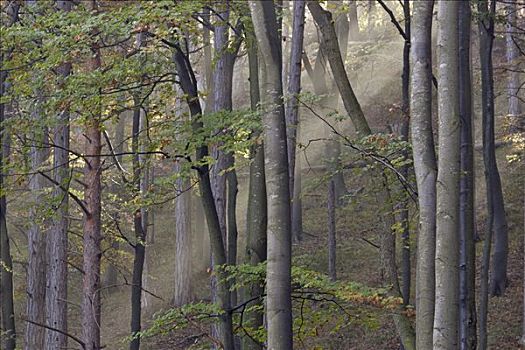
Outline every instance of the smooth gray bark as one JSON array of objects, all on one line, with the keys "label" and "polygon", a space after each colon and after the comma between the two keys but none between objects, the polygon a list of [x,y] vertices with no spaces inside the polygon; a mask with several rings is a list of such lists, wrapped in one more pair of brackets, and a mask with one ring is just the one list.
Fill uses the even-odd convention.
[{"label": "smooth gray bark", "polygon": [[433,1],[419,1],[413,3],[413,12],[411,38],[411,86],[410,109],[411,115],[410,124],[414,164],[418,193],[419,214],[416,265],[416,349],[432,349],[433,341],[432,337],[433,331],[435,284],[435,258],[436,226],[436,186],[437,168],[432,127],[432,69],[431,38]]},{"label": "smooth gray bark", "polygon": [[509,102],[508,105],[508,114],[512,117],[511,124],[512,126],[519,125],[519,118],[523,118],[520,98],[518,96],[520,88],[520,73],[518,69],[518,60],[520,56],[519,48],[517,44],[518,38],[516,34],[517,28],[517,13],[518,9],[516,0],[508,0],[506,7],[506,17],[507,17],[505,38],[506,40],[506,57],[509,70],[508,73],[508,81],[507,86]]},{"label": "smooth gray bark", "polygon": [[459,102],[458,93],[459,86],[458,73],[458,18],[459,2],[449,1],[439,1],[438,6],[438,89],[439,147],[438,170],[436,189],[437,198],[436,211],[436,251],[435,266],[436,282],[433,345],[433,350],[455,350],[458,346],[458,305],[459,271],[458,267],[459,251],[459,198],[460,156],[459,152],[460,134]]},{"label": "smooth gray bark", "polygon": [[[287,126],[287,139],[289,171],[290,184],[289,188],[294,190],[292,197],[292,208],[296,206],[298,201],[300,201],[300,185],[295,193],[296,144],[298,124],[299,122],[299,107],[297,99],[301,89],[301,64],[303,47],[305,16],[305,0],[294,1],[293,8],[293,25],[288,84],[288,98],[285,111]],[[297,216],[302,212],[296,209],[292,211],[292,236],[294,240],[299,241],[302,235],[302,218]]]},{"label": "smooth gray bark", "polygon": [[[257,142],[252,146],[251,155],[247,215],[247,231],[245,262],[252,265],[256,265],[265,261],[267,256],[267,206],[266,189],[264,167],[264,144],[261,142]],[[251,108],[253,111],[257,110],[260,99],[259,68],[259,63],[254,33],[250,33],[247,41],[248,49],[250,94]],[[256,330],[263,327],[264,312],[251,311],[246,314],[245,318],[246,326]],[[254,283],[246,287],[244,301],[251,300],[263,295],[265,288],[258,283]],[[247,336],[243,340],[243,350],[263,350],[263,346]],[[262,305],[262,297],[257,299],[249,305]],[[258,132],[254,137],[262,137]]]},{"label": "smooth gray bark", "polygon": [[358,18],[357,0],[350,0],[349,5],[349,36],[351,40],[356,41],[360,40],[360,32]]},{"label": "smooth gray bark", "polygon": [[475,268],[474,216],[474,171],[472,117],[472,88],[470,67],[471,63],[470,53],[471,11],[469,2],[460,2],[458,29],[459,27],[459,107],[461,124],[460,157],[461,170],[460,187],[460,211],[459,215],[460,231],[459,284],[460,282],[459,297],[459,346],[461,350],[476,350],[476,342]]},{"label": "smooth gray bark", "polygon": [[268,110],[263,116],[265,167],[267,196],[268,218],[267,312],[268,334],[268,350],[292,349],[293,345],[291,291],[291,237],[289,176],[287,152],[286,126],[283,102],[282,75],[282,54],[279,39],[277,22],[274,5],[270,2],[249,1],[252,20],[261,55],[266,67],[268,79],[264,90],[268,97]]}]

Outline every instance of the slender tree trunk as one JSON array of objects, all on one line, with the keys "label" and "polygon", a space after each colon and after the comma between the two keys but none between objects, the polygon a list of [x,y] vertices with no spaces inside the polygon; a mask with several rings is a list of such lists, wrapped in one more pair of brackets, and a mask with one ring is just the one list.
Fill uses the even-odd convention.
[{"label": "slender tree trunk", "polygon": [[413,3],[413,13],[411,37],[411,98],[410,113],[411,133],[415,173],[418,191],[419,214],[418,233],[416,283],[416,349],[432,349],[433,343],[433,331],[435,284],[435,268],[436,216],[436,184],[437,168],[432,127],[432,71],[431,40],[433,1],[419,1]]},{"label": "slender tree trunk", "polygon": [[519,119],[523,118],[520,100],[518,96],[520,85],[520,72],[517,70],[518,66],[518,59],[520,56],[519,48],[516,42],[519,39],[516,37],[517,13],[518,9],[516,0],[511,0],[507,2],[506,10],[507,14],[506,31],[506,52],[508,68],[508,81],[507,86],[509,102],[508,109],[508,115],[512,118],[511,125],[515,127],[519,125]]},{"label": "slender tree trunk", "polygon": [[[267,222],[266,190],[264,168],[264,145],[260,142],[256,142],[251,151],[251,155],[247,215],[247,231],[245,262],[252,265],[256,265],[262,262],[266,261],[267,238],[266,234]],[[253,33],[248,33],[247,43],[248,47],[249,73],[250,92],[251,110],[256,111],[260,102],[259,83],[259,69],[256,40]],[[262,305],[262,295],[265,288],[256,282],[246,287],[244,301],[251,300],[261,295],[261,297],[248,306]],[[263,326],[263,312],[259,311],[249,311],[245,317],[247,327],[257,330]],[[262,344],[257,343],[249,337],[243,337],[243,350],[260,350],[263,348]],[[260,137],[259,132],[254,137]]]},{"label": "slender tree trunk", "polygon": [[[122,164],[122,154],[124,150],[124,135],[126,123],[127,113],[123,113],[118,116],[118,120],[115,128],[114,147],[114,151],[116,155],[116,161]],[[103,283],[105,287],[112,287],[105,290],[114,291],[117,289],[110,286],[116,286],[118,281],[118,271],[114,263],[109,262],[105,274]],[[118,255],[120,248],[119,240],[114,238],[111,240],[111,251]],[[118,183],[113,183],[110,187],[110,191],[115,195],[119,196],[120,187]],[[115,220],[120,221],[120,203],[118,203],[114,214]]]},{"label": "slender tree trunk", "polygon": [[[45,345],[44,350],[67,349],[68,338],[64,335],[68,329],[67,305],[68,295],[67,291],[68,283],[68,268],[67,264],[69,216],[69,195],[57,186],[53,190],[53,196],[58,204],[54,209],[55,213],[51,221],[51,225],[47,233],[46,241],[47,255],[47,282],[45,298],[46,305],[46,324],[65,333],[63,334],[46,328]],[[53,149],[53,178],[55,182],[67,188],[69,179],[69,139],[70,135],[69,118],[69,109],[65,109],[59,113],[59,122],[54,131],[53,143],[58,146]],[[71,73],[71,63],[65,63],[57,69],[60,79],[65,79]],[[71,11],[71,3],[68,1],[57,1],[58,11]]]},{"label": "slender tree trunk", "polygon": [[265,91],[268,97],[269,111],[263,115],[265,167],[268,207],[268,246],[267,289],[268,350],[286,349],[292,349],[293,345],[291,298],[291,264],[290,199],[285,116],[282,99],[283,94],[282,83],[282,54],[278,36],[277,20],[273,3],[269,2],[249,1],[252,19],[259,48],[266,66],[268,79]]},{"label": "slender tree trunk", "polygon": [[334,281],[336,280],[336,211],[335,206],[336,202],[335,187],[334,181],[333,179],[329,181],[328,200],[327,199],[328,218],[328,274],[331,280]]},{"label": "slender tree trunk", "polygon": [[[411,26],[410,4],[408,0],[403,0],[404,24],[404,29],[407,39],[404,43],[403,52],[402,94],[402,105],[403,119],[401,125],[401,135],[402,140],[408,142],[409,124],[410,94],[409,90],[410,80],[410,48]],[[410,239],[409,225],[408,196],[403,192],[403,197],[398,206],[399,214],[399,219],[401,226],[402,252],[402,288],[403,304],[408,305],[410,301],[411,279],[411,262]],[[408,165],[404,165],[400,170],[404,177],[408,178]],[[403,156],[408,159],[408,152],[404,150]]]},{"label": "slender tree trunk", "polygon": [[[174,173],[178,176],[176,182],[175,217],[175,242],[176,246],[175,259],[175,277],[174,296],[173,301],[174,305],[180,307],[190,302],[192,297],[192,277],[191,254],[192,250],[191,239],[191,192],[189,175],[183,172],[183,159],[177,159],[175,165]],[[181,112],[177,117],[184,118]],[[196,220],[202,220],[198,216]],[[178,104],[177,109],[182,107]],[[181,119],[180,122],[185,121]]]},{"label": "slender tree trunk", "polygon": [[458,348],[458,298],[459,276],[458,262],[459,248],[459,196],[460,160],[459,153],[460,129],[458,87],[458,16],[459,2],[441,1],[438,8],[438,63],[440,68],[438,82],[439,147],[438,172],[436,190],[437,195],[436,216],[436,257],[435,261],[436,285],[433,342],[433,350],[453,350]]},{"label": "slender tree trunk", "polygon": [[[95,106],[93,110],[99,110],[93,116],[86,121],[84,136],[85,140],[85,154],[91,155],[85,159],[84,178],[84,200],[86,209],[83,222],[83,268],[82,313],[82,336],[86,350],[100,350],[101,303],[100,298],[100,280],[101,240],[101,174],[102,170],[100,157],[102,145],[101,136],[100,106]],[[89,70],[94,71],[101,67],[100,50],[97,43],[91,49],[91,57],[89,61]],[[90,10],[95,11],[97,7],[95,0],[89,2]]]},{"label": "slender tree trunk", "polygon": [[[0,152],[0,260],[1,264],[0,269],[0,293],[1,329],[0,348],[8,350],[14,350],[16,346],[16,335],[14,305],[13,270],[13,265],[10,250],[10,241],[7,228],[7,205],[4,186],[4,178],[7,172],[6,164],[9,157],[8,134],[4,127],[4,123],[6,119],[6,108],[5,103],[0,102],[0,144],[2,146]],[[10,19],[1,25],[9,26],[17,20],[19,7],[19,3],[12,3],[5,9]],[[5,82],[7,77],[7,72],[0,70],[0,101],[6,92]],[[4,54],[0,52],[0,65],[1,67],[4,59]],[[5,58],[9,58],[9,53],[7,53]]]},{"label": "slender tree trunk", "polygon": [[349,34],[351,40],[356,41],[360,40],[360,33],[358,17],[357,2],[357,0],[350,0],[349,7],[349,27],[350,25]]},{"label": "slender tree trunk", "polygon": [[460,239],[459,281],[460,285],[459,294],[459,337],[461,350],[476,350],[475,273],[474,212],[474,168],[472,130],[472,102],[470,60],[471,11],[469,2],[460,2],[458,27],[459,31],[459,107],[461,124],[460,157],[461,170],[460,185],[460,208],[459,219],[460,225],[459,229]]},{"label": "slender tree trunk", "polygon": [[481,1],[479,12],[488,14],[487,18],[480,23],[480,55],[482,74],[482,94],[483,136],[485,172],[487,191],[491,190],[492,196],[492,210],[493,222],[494,252],[492,258],[491,280],[489,293],[493,296],[500,296],[504,293],[507,283],[508,237],[508,230],[500,176],[498,170],[495,152],[494,117],[494,91],[492,53],[492,49],[494,37],[494,22],[495,11],[491,2],[491,12],[485,11],[486,6],[486,1]]},{"label": "slender tree trunk", "polygon": [[[301,89],[301,64],[304,34],[305,14],[305,0],[301,0],[293,2],[293,21],[292,42],[290,58],[290,63],[288,83],[288,98],[286,106],[287,140],[290,184],[289,188],[294,190],[292,197],[292,208],[296,207],[300,201],[301,189],[299,185],[296,194],[295,189],[296,153],[297,133],[299,118],[299,114],[298,95]],[[301,214],[301,210],[292,210],[292,238],[296,241],[300,241],[302,234],[302,218],[297,216]]]},{"label": "slender tree trunk", "polygon": [[26,292],[27,296],[26,303],[26,316],[30,322],[26,322],[25,340],[24,348],[28,350],[35,349],[40,349],[44,347],[44,341],[45,329],[34,323],[44,324],[45,320],[45,289],[46,255],[44,223],[42,219],[42,213],[39,207],[43,199],[42,194],[45,187],[45,178],[38,171],[47,158],[47,151],[44,145],[48,143],[47,138],[48,137],[46,128],[42,125],[38,126],[41,122],[41,112],[42,102],[41,97],[37,97],[38,100],[33,107],[32,115],[32,119],[35,124],[35,132],[32,133],[32,144],[30,153],[32,174],[29,180],[29,187],[32,197],[32,201],[29,214],[30,222],[30,226],[28,232],[28,256]]},{"label": "slender tree trunk", "polygon": [[[492,56],[492,50],[494,35],[494,17],[496,9],[495,1],[491,2],[490,11],[488,1],[484,0],[478,3],[478,12],[484,16],[479,22],[481,75],[482,81],[482,120],[483,130],[482,134],[483,144],[483,156],[485,168],[486,189],[488,217],[488,227],[484,242],[480,282],[479,323],[479,342],[478,349],[483,350],[487,349],[487,334],[488,296],[493,290],[489,290],[489,271],[492,237],[495,237],[495,252],[493,258],[493,276],[491,289],[500,287],[499,293],[504,291],[506,280],[506,257],[501,243],[506,243],[507,236],[505,216],[501,188],[501,184],[497,167],[494,142],[494,90]],[[504,280],[499,279],[503,276],[497,274],[503,270]]]},{"label": "slender tree trunk", "polygon": [[[209,154],[207,145],[204,143],[198,146],[196,153],[196,163],[204,162],[204,164],[199,166],[197,170],[202,201],[208,227],[212,252],[216,266],[225,265],[227,260],[222,233],[215,203],[213,196],[209,173],[209,167],[204,161],[208,158]],[[192,129],[195,134],[201,133],[204,126],[201,119],[202,111],[198,97],[197,88],[197,82],[188,57],[182,50],[179,44],[175,45],[174,59],[176,66],[182,89],[186,96],[186,100],[189,106],[192,119]],[[225,312],[219,318],[221,330],[220,335],[223,348],[227,350],[233,350],[234,346],[230,294],[228,284],[224,282],[226,275],[222,268],[216,271],[218,280],[217,287],[217,294],[219,303],[221,307]]]},{"label": "slender tree trunk", "polygon": [[336,33],[334,27],[331,13],[323,9],[317,1],[308,0],[308,7],[315,21],[319,26],[320,31],[322,35],[322,49],[324,54],[326,54],[331,67],[336,84],[338,88],[346,110],[352,121],[355,127],[357,134],[361,136],[368,135],[371,131],[349,81],[344,67],[344,63],[340,51]]},{"label": "slender tree trunk", "polygon": [[[132,336],[141,330],[141,311],[142,281],[145,256],[146,232],[144,225],[145,220],[144,213],[140,206],[133,212],[133,219],[135,236],[133,270],[132,275],[131,308],[131,334]],[[133,175],[134,197],[140,197],[141,193],[141,176],[142,168],[139,155],[139,138],[141,130],[140,126],[141,112],[141,108],[139,104],[139,96],[134,97],[135,104],[133,114],[132,137],[133,169]],[[130,350],[138,350],[140,347],[140,338],[136,337],[130,343]]]}]

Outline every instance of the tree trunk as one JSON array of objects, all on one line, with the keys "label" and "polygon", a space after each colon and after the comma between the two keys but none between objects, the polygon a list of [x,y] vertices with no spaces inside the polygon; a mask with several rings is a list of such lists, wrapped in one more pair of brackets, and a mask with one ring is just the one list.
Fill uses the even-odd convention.
[{"label": "tree trunk", "polygon": [[352,41],[359,41],[360,39],[360,33],[358,17],[357,0],[351,0],[349,4],[349,36]]},{"label": "tree trunk", "polygon": [[524,117],[521,115],[522,111],[520,101],[518,95],[520,88],[520,73],[518,69],[518,60],[520,56],[519,48],[517,45],[516,29],[517,21],[517,0],[511,0],[507,2],[506,10],[507,14],[506,31],[506,52],[508,68],[508,81],[507,86],[509,102],[508,111],[509,116],[512,118],[511,125],[515,128],[520,126],[519,119]]},{"label": "tree trunk", "polygon": [[[191,191],[189,174],[183,173],[183,159],[177,159],[174,170],[177,175],[176,186],[175,213],[175,242],[176,246],[175,257],[175,281],[173,302],[175,306],[180,307],[190,302],[192,297],[192,276],[191,254],[192,250],[191,239]],[[182,112],[177,117],[183,118]],[[196,220],[202,220],[200,217]],[[185,121],[181,119],[180,122]],[[181,106],[176,107],[181,108]]]},{"label": "tree trunk", "polygon": [[[410,5],[408,0],[403,0],[404,24],[404,30],[407,38],[404,43],[403,52],[402,94],[402,105],[403,119],[401,125],[401,139],[408,143],[410,96],[409,88],[410,82],[410,44],[411,28]],[[411,261],[410,240],[409,223],[408,200],[407,194],[403,192],[403,197],[399,203],[398,207],[399,215],[399,221],[401,225],[402,253],[402,290],[403,304],[408,305],[410,301],[411,279]],[[408,165],[405,165],[399,170],[405,178],[408,178]],[[408,152],[404,150],[403,154],[404,158],[408,158]]]},{"label": "tree trunk", "polygon": [[35,132],[31,134],[32,142],[30,154],[30,162],[33,175],[29,177],[29,188],[31,192],[32,199],[29,216],[30,224],[28,232],[28,256],[26,292],[27,296],[26,303],[26,316],[30,322],[26,323],[25,339],[24,348],[28,350],[35,349],[40,349],[44,347],[44,341],[45,329],[42,327],[33,323],[44,324],[45,320],[45,285],[46,278],[45,274],[46,258],[45,236],[44,224],[41,219],[42,215],[40,205],[43,199],[42,194],[45,188],[45,178],[38,171],[47,158],[47,151],[44,145],[48,143],[47,138],[48,137],[46,128],[41,123],[41,109],[43,101],[39,95],[32,112],[32,119],[35,124]]},{"label": "tree trunk", "polygon": [[459,338],[461,350],[476,350],[476,344],[475,266],[474,217],[474,169],[472,129],[472,102],[470,60],[471,11],[469,2],[460,2],[458,27],[459,31],[459,107],[461,124],[460,157],[461,170],[460,185],[460,193],[459,232],[460,236],[459,279],[460,286],[459,293]]},{"label": "tree trunk", "polygon": [[[131,306],[131,334],[132,336],[141,330],[141,312],[142,280],[145,257],[146,231],[144,225],[145,220],[144,213],[140,206],[133,212],[133,219],[135,236],[134,249],[134,256],[132,277]],[[141,130],[140,124],[141,114],[141,108],[139,104],[139,98],[137,95],[134,99],[134,104],[132,134],[133,174],[134,197],[141,197],[141,177],[142,167],[139,152],[139,138]],[[130,343],[130,350],[138,350],[140,347],[140,338],[136,337]]]},{"label": "tree trunk", "polygon": [[[297,131],[299,120],[298,113],[299,111],[298,98],[301,88],[301,64],[304,34],[305,16],[305,0],[294,1],[293,8],[293,23],[292,42],[290,58],[290,63],[288,83],[288,98],[286,106],[287,139],[289,170],[289,188],[294,190],[292,197],[292,207],[296,206],[296,202],[300,201],[300,186],[296,198],[295,187],[296,151]],[[296,241],[300,241],[302,228],[299,224],[303,220],[298,216],[302,211],[292,210],[292,238]]]},{"label": "tree trunk", "polygon": [[[14,305],[13,270],[13,265],[10,250],[10,244],[7,226],[7,205],[4,186],[4,179],[7,170],[6,165],[8,157],[9,159],[8,135],[4,127],[4,122],[6,119],[6,109],[5,103],[0,102],[0,142],[1,147],[0,154],[0,260],[2,265],[0,267],[0,292],[1,328],[0,348],[7,350],[14,350],[16,346],[16,335]],[[12,24],[17,20],[19,7],[19,3],[12,3],[6,8],[6,12],[9,16],[9,20],[1,24],[8,26]],[[0,101],[2,100],[6,92],[5,82],[7,77],[7,72],[0,70]],[[0,65],[1,67],[4,59],[4,54],[0,52]],[[9,53],[7,53],[5,58],[9,58]]]},{"label": "tree trunk", "polygon": [[[127,113],[123,113],[118,116],[118,120],[115,128],[114,147],[114,151],[116,155],[116,161],[122,164],[122,154],[124,150],[124,134],[125,130]],[[106,289],[109,291],[115,291],[116,289],[110,286],[116,286],[118,281],[118,271],[114,263],[109,262],[105,274],[103,283],[105,287],[111,287]],[[111,251],[118,253],[120,249],[119,239],[112,238],[111,245]],[[114,195],[119,196],[120,186],[116,183],[111,183],[110,190]],[[120,202],[117,206],[114,214],[115,220],[120,221]]]},{"label": "tree trunk", "polygon": [[[507,283],[508,238],[508,230],[500,176],[498,170],[495,151],[494,118],[494,91],[492,53],[492,49],[494,37],[494,20],[495,10],[491,9],[489,15],[480,27],[480,57],[482,73],[482,90],[483,150],[487,191],[491,191],[492,195],[492,212],[493,220],[494,252],[492,258],[492,265],[490,289],[489,293],[493,296],[500,296],[504,293]],[[485,1],[481,1],[480,6],[486,7]]]},{"label": "tree trunk", "polygon": [[[262,142],[257,142],[252,146],[251,155],[247,215],[247,229],[245,263],[253,265],[257,265],[262,262],[266,261],[267,238],[266,234],[267,224],[266,190],[264,168],[264,146]],[[250,92],[251,110],[256,111],[260,102],[259,81],[259,69],[256,40],[253,33],[247,33],[248,37],[247,41],[248,51]],[[262,306],[262,296],[265,288],[256,282],[246,287],[244,301],[251,300],[261,295],[261,297],[247,306],[258,305]],[[256,330],[262,327],[264,314],[260,311],[249,311],[245,317],[245,323],[247,327]],[[259,350],[263,349],[263,345],[256,342],[249,337],[243,337],[243,350]],[[253,138],[261,137],[259,133],[256,133]]]},{"label": "tree trunk", "polygon": [[437,195],[436,216],[436,257],[435,261],[436,285],[433,342],[433,350],[453,350],[458,348],[458,298],[459,276],[458,262],[459,248],[459,194],[460,162],[459,151],[460,129],[458,89],[458,32],[457,27],[459,2],[441,1],[438,6],[438,61],[439,71],[438,90],[439,146],[438,171],[436,191]]},{"label": "tree trunk", "polygon": [[252,19],[259,48],[266,66],[268,79],[265,91],[267,95],[270,110],[263,115],[265,167],[268,211],[268,254],[267,277],[267,309],[268,331],[268,349],[272,350],[283,349],[292,349],[293,345],[291,291],[291,265],[290,198],[285,115],[282,100],[283,93],[282,86],[282,54],[278,36],[277,20],[273,3],[269,2],[249,1]]},{"label": "tree trunk", "polygon": [[[196,156],[196,164],[204,163],[197,167],[197,171],[199,179],[199,187],[209,232],[212,252],[216,266],[225,265],[227,260],[222,233],[215,203],[213,196],[209,173],[209,167],[205,160],[209,157],[208,146],[203,143],[197,147]],[[201,119],[202,111],[198,97],[197,88],[197,82],[188,57],[182,50],[178,42],[175,46],[174,58],[182,90],[186,96],[186,100],[189,106],[192,119],[192,131],[196,134],[200,134],[204,126]],[[234,350],[232,319],[230,293],[227,283],[223,282],[227,276],[222,268],[216,271],[218,280],[217,289],[217,295],[219,303],[224,312],[219,318],[221,330],[221,342],[224,349],[229,350]]]},{"label": "tree trunk", "polygon": [[436,226],[436,184],[437,168],[432,127],[432,81],[431,40],[433,1],[419,1],[413,3],[413,13],[411,37],[411,60],[412,64],[411,79],[410,118],[414,166],[418,191],[419,215],[417,251],[416,290],[416,349],[432,349],[433,343],[433,329],[435,286],[435,258]]},{"label": "tree trunk", "polygon": [[358,135],[362,136],[370,134],[371,132],[358,101],[351,86],[347,76],[333,23],[332,16],[330,12],[323,9],[317,1],[308,0],[308,7],[315,21],[318,25],[322,36],[322,49],[324,54],[326,54],[331,67],[336,84],[338,88],[346,110],[354,125]]},{"label": "tree trunk", "polygon": [[333,179],[329,181],[328,200],[327,199],[328,218],[328,274],[331,281],[336,281],[336,211],[335,207],[336,201],[334,180]]},{"label": "tree trunk", "polygon": [[[508,245],[507,238],[507,228],[500,179],[496,161],[494,138],[494,90],[492,56],[492,50],[494,35],[494,17],[496,9],[495,1],[491,2],[490,11],[488,5],[488,1],[479,1],[478,6],[478,12],[485,15],[479,22],[481,75],[482,81],[482,95],[483,155],[485,171],[488,218],[488,227],[484,243],[482,264],[480,280],[479,329],[479,344],[478,349],[483,350],[487,349],[487,330],[488,294],[501,295],[506,287],[506,272]],[[493,235],[494,236],[495,251],[493,257],[492,283],[489,290],[488,282],[491,247]]]},{"label": "tree trunk", "polygon": [[[102,169],[100,156],[102,147],[101,138],[100,106],[94,106],[96,111],[93,117],[89,118],[86,122],[84,135],[85,139],[85,154],[91,155],[85,159],[84,178],[84,199],[86,210],[83,222],[83,268],[82,313],[82,338],[85,343],[85,350],[100,350],[100,327],[101,313],[100,290],[100,279],[101,239],[101,173]],[[94,71],[101,67],[100,49],[96,43],[91,49],[91,57],[89,61],[89,70]],[[97,7],[95,0],[89,3],[90,10],[95,11]]]}]

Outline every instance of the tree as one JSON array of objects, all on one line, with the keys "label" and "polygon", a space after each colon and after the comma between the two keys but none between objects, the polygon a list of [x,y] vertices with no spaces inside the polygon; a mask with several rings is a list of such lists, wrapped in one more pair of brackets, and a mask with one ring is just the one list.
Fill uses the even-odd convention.
[{"label": "tree", "polygon": [[[68,268],[67,264],[68,246],[69,210],[69,194],[65,192],[56,184],[53,189],[53,196],[55,205],[54,212],[49,229],[46,236],[47,262],[46,278],[47,282],[45,297],[46,307],[45,312],[47,325],[63,332],[62,333],[46,328],[45,350],[53,350],[67,347],[68,340],[65,334],[68,328],[67,305],[68,295],[67,291],[68,281]],[[53,166],[54,170],[53,177],[54,182],[66,188],[68,187],[69,175],[69,153],[70,131],[69,122],[70,113],[67,107],[58,113],[58,123],[54,130],[53,142],[56,146],[53,150]],[[71,74],[71,63],[67,62],[57,68],[60,84],[64,85],[64,80]],[[70,12],[72,4],[68,1],[58,1],[57,6],[58,11]]]},{"label": "tree", "polygon": [[435,264],[436,220],[436,188],[437,166],[434,145],[432,126],[432,73],[431,38],[433,1],[422,1],[413,3],[413,12],[411,38],[411,88],[410,107],[411,115],[410,124],[415,172],[418,191],[419,214],[418,233],[416,283],[416,349],[431,349],[433,345],[432,335],[433,331],[435,284]]},{"label": "tree", "polygon": [[[100,290],[100,283],[101,235],[101,174],[102,170],[101,163],[101,109],[100,102],[94,99],[92,109],[83,111],[92,115],[86,116],[84,131],[85,144],[84,151],[86,155],[84,173],[84,200],[85,204],[83,224],[83,266],[82,313],[82,336],[86,350],[100,350],[100,320],[101,313]],[[90,57],[88,61],[88,68],[92,73],[101,68],[100,43],[94,42],[91,48]],[[96,0],[92,0],[88,5],[91,11],[97,11],[97,5]]]},{"label": "tree", "polygon": [[[251,160],[250,167],[247,215],[245,262],[254,266],[266,261],[267,253],[267,199],[265,179],[264,160],[264,143],[257,140],[251,149],[250,156]],[[255,35],[252,27],[250,30],[246,30],[246,44],[248,48],[249,72],[250,94],[250,103],[252,111],[258,111],[260,100],[259,65],[258,50]],[[265,288],[258,283],[252,283],[246,287],[244,302],[255,299],[255,302],[262,307],[262,297]],[[251,328],[256,329],[263,327],[263,321],[264,313],[256,310],[249,312],[246,316],[246,325]],[[243,349],[250,350],[262,350],[262,345],[256,342],[249,337],[244,337]],[[256,131],[252,138],[261,138],[260,131]]]},{"label": "tree", "polygon": [[517,60],[520,55],[518,44],[516,43],[517,38],[515,33],[517,24],[517,0],[511,0],[507,2],[506,9],[507,22],[506,23],[506,52],[508,68],[508,81],[507,85],[509,102],[508,109],[508,113],[511,118],[516,119],[511,121],[512,125],[517,125],[518,120],[521,116],[522,112],[520,101],[518,94],[520,89],[520,72],[516,70],[517,66]]},{"label": "tree", "polygon": [[328,213],[328,274],[331,280],[334,281],[336,280],[336,210],[335,206],[336,202],[335,189],[335,185],[333,179],[331,179],[328,185],[329,186],[328,195],[327,205]]},{"label": "tree", "polygon": [[[199,187],[209,232],[211,248],[214,259],[215,266],[222,266],[227,263],[227,259],[222,232],[212,191],[209,172],[209,166],[206,160],[209,156],[208,145],[203,142],[197,146],[195,161],[197,165],[196,168],[199,180]],[[197,81],[187,53],[183,51],[179,42],[169,44],[174,50],[174,59],[181,87],[186,97],[186,101],[189,107],[192,120],[192,132],[196,135],[201,135],[204,125],[202,119],[202,111],[197,92]],[[223,311],[219,318],[221,332],[220,333],[222,345],[225,349],[234,349],[232,321],[230,293],[224,269],[222,268],[216,271],[218,283],[217,284],[217,295],[219,303]]]},{"label": "tree", "polygon": [[[292,192],[292,235],[293,239],[299,241],[302,235],[301,194],[300,173],[301,169],[296,166],[296,144],[298,132],[298,125],[299,121],[298,114],[299,110],[298,95],[301,89],[301,63],[303,47],[305,12],[305,0],[294,1],[293,8],[293,23],[292,40],[290,58],[290,64],[288,82],[288,98],[285,111],[287,126],[287,139],[290,186],[289,187]],[[295,175],[297,172],[299,184],[295,184]]]},{"label": "tree", "polygon": [[[6,105],[2,99],[6,94],[6,88],[7,71],[0,69],[0,143],[1,147],[0,156],[0,264],[0,292],[1,326],[2,336],[0,340],[0,345],[7,350],[14,350],[16,346],[16,331],[14,306],[13,271],[13,264],[10,249],[10,240],[7,228],[7,204],[4,184],[6,173],[6,164],[9,157],[9,137],[4,125],[6,118]],[[10,26],[18,20],[19,3],[12,1],[6,9],[8,17],[7,21],[2,21],[2,25]],[[3,49],[0,55],[0,66],[3,66],[4,61],[10,58],[10,52],[4,53]]]},{"label": "tree", "polygon": [[461,124],[460,131],[460,162],[461,166],[460,191],[459,233],[460,237],[459,274],[459,330],[460,350],[474,350],[476,346],[475,271],[474,213],[474,170],[472,124],[472,90],[470,63],[470,43],[471,21],[471,11],[469,2],[460,2],[458,27],[459,35],[459,110]]},{"label": "tree", "polygon": [[440,1],[438,8],[438,64],[439,68],[438,87],[439,146],[438,170],[436,188],[437,199],[436,206],[436,242],[435,275],[436,280],[434,326],[433,337],[433,350],[451,350],[457,348],[459,268],[458,267],[459,241],[458,233],[459,225],[459,194],[460,162],[459,151],[460,129],[458,89],[458,31],[457,27],[459,2]]},{"label": "tree", "polygon": [[292,349],[293,337],[292,329],[291,296],[291,251],[289,175],[287,153],[286,126],[283,104],[282,71],[282,55],[274,4],[270,2],[249,1],[250,10],[256,36],[262,58],[265,64],[268,78],[265,90],[269,110],[263,116],[265,168],[268,212],[268,227],[267,304],[268,336],[268,349]]}]

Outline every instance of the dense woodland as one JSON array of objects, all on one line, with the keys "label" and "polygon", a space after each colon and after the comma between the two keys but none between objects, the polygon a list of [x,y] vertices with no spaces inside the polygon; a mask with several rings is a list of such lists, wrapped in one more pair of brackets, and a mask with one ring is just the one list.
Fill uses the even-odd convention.
[{"label": "dense woodland", "polygon": [[518,349],[525,345],[524,260],[525,119],[523,110],[525,75],[525,2],[521,0],[426,1],[348,0],[329,1],[307,0],[2,0],[0,18],[0,349],[50,350],[67,349],[223,349],[227,350],[356,349],[455,350]]}]

